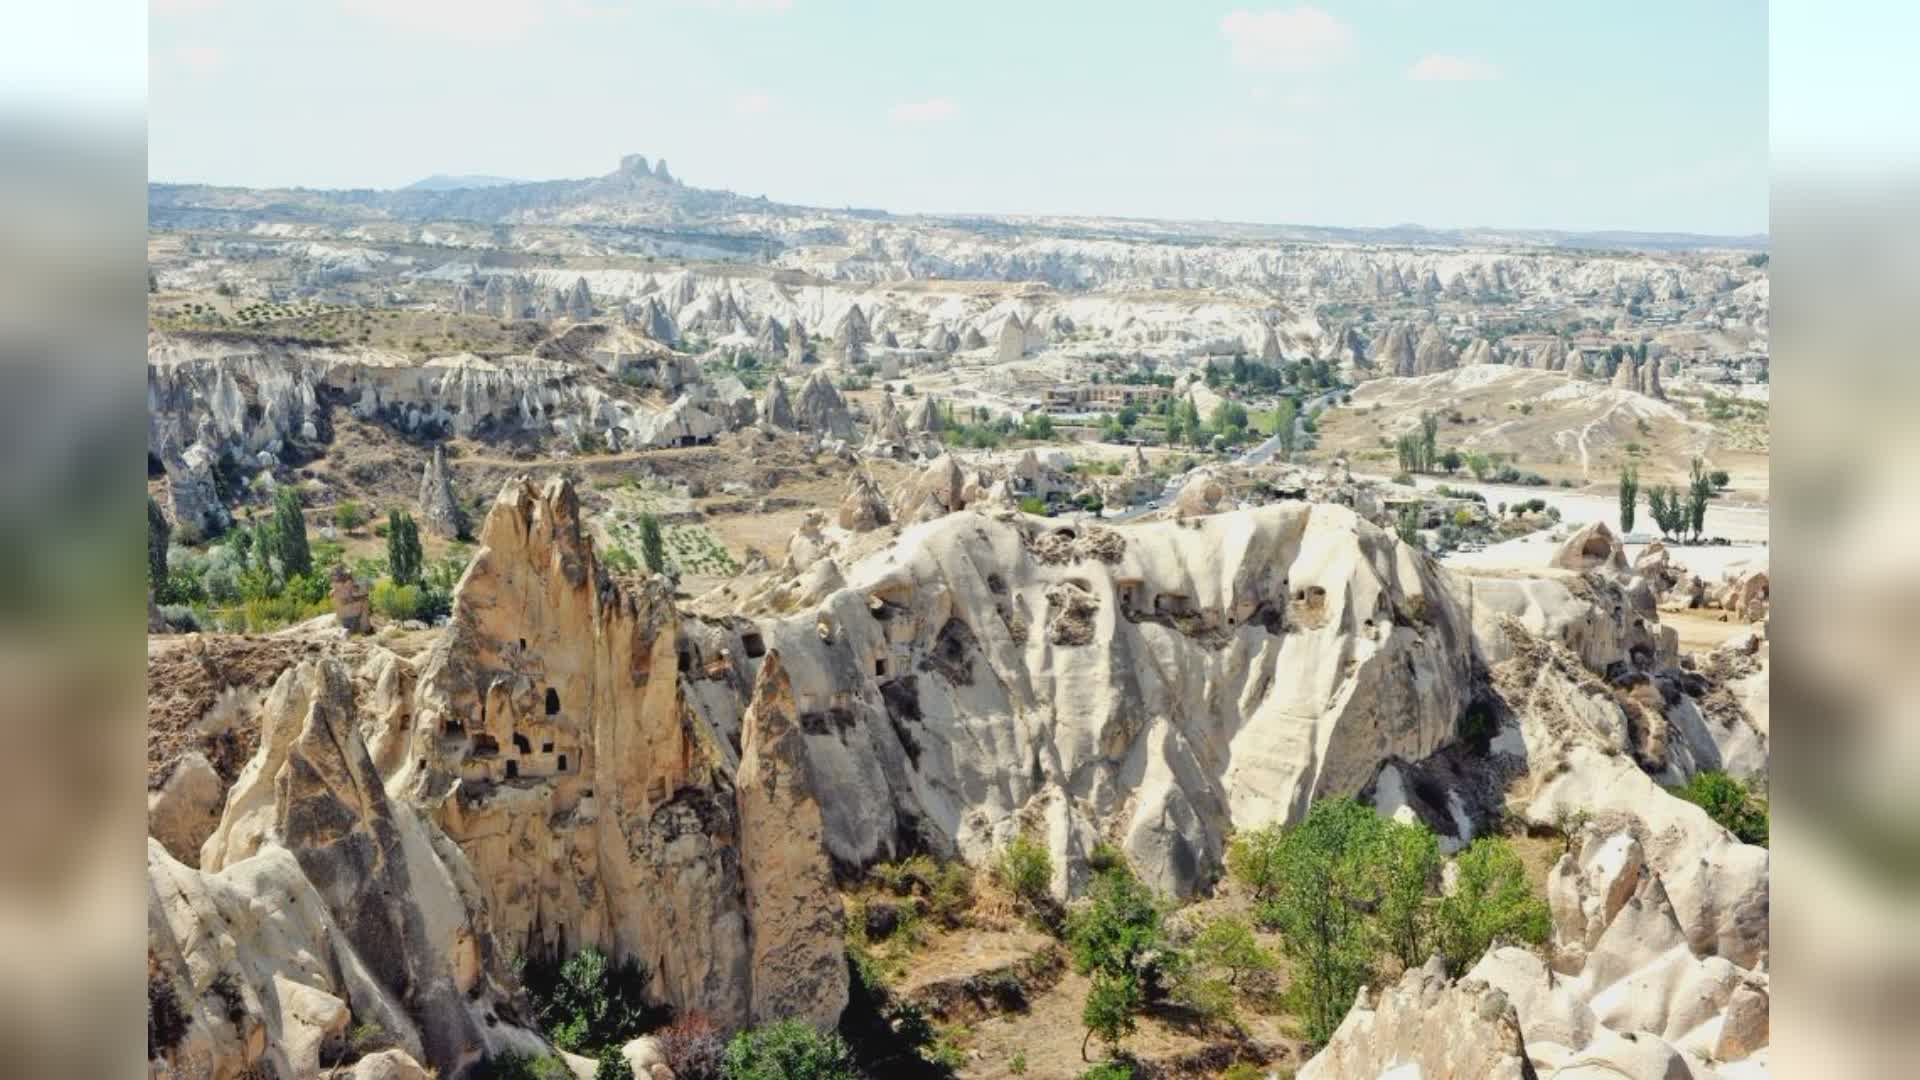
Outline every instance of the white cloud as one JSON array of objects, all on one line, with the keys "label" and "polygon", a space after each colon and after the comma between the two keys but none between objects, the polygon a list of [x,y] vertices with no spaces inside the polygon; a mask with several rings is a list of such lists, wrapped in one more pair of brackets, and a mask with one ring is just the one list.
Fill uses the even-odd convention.
[{"label": "white cloud", "polygon": [[768,95],[759,91],[749,91],[736,96],[734,103],[734,111],[740,115],[763,115],[773,108],[773,99]]},{"label": "white cloud", "polygon": [[942,97],[919,102],[896,103],[889,111],[889,120],[899,124],[919,124],[943,121],[952,117],[958,113],[958,107],[952,100]]},{"label": "white cloud", "polygon": [[1490,64],[1477,59],[1444,54],[1431,54],[1419,60],[1407,71],[1407,78],[1418,81],[1491,81],[1499,78],[1499,71]]},{"label": "white cloud", "polygon": [[791,8],[793,0],[700,0],[701,6],[711,9],[721,9],[742,12],[785,12]]},{"label": "white cloud", "polygon": [[1239,67],[1262,71],[1297,73],[1323,68],[1343,58],[1352,44],[1352,28],[1321,9],[1305,5],[1288,10],[1257,12],[1238,9],[1221,18],[1220,31],[1229,43],[1232,60]]}]

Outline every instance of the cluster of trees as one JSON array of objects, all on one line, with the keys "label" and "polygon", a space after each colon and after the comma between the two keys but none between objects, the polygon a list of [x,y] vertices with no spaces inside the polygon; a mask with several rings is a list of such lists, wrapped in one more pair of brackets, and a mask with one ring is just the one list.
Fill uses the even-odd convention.
[{"label": "cluster of trees", "polygon": [[[1696,540],[1702,535],[1708,502],[1729,482],[1724,471],[1708,472],[1700,456],[1691,460],[1688,483],[1683,490],[1666,485],[1658,485],[1648,489],[1646,495],[1649,512],[1664,538],[1684,537],[1690,533]],[[1631,532],[1635,523],[1639,483],[1637,469],[1628,464],[1621,469],[1618,488],[1620,524],[1623,532]]]},{"label": "cluster of trees", "polygon": [[[687,1080],[855,1080],[862,1075],[854,1051],[838,1032],[821,1032],[802,1020],[787,1020],[737,1032],[729,1040],[705,1017],[695,1014],[675,1018],[670,1008],[652,1003],[646,998],[647,972],[636,963],[615,964],[599,950],[588,946],[560,963],[522,963],[521,976],[536,1021],[554,1048],[598,1060],[595,1080],[634,1080],[620,1051],[625,1042],[652,1033],[675,1076]],[[494,1056],[482,1068],[482,1076],[514,1080],[564,1080],[572,1075],[558,1059],[507,1054]]]},{"label": "cluster of trees", "polygon": [[1440,891],[1442,864],[1436,837],[1423,826],[1397,823],[1350,799],[1316,802],[1303,822],[1291,827],[1269,826],[1241,835],[1228,850],[1228,870],[1254,897],[1257,923],[1279,933],[1294,976],[1288,993],[1311,1041],[1324,1042],[1339,1024],[1359,988],[1368,982],[1385,959],[1413,968],[1438,951],[1455,975],[1465,970],[1496,941],[1540,942],[1550,930],[1547,906],[1532,889],[1517,853],[1500,837],[1480,838],[1455,860],[1456,882],[1451,891]]},{"label": "cluster of trees", "polygon": [[318,567],[297,492],[285,488],[276,495],[271,513],[261,521],[233,526],[220,544],[201,555],[172,547],[172,532],[162,511],[149,498],[148,521],[148,585],[172,622],[200,625],[208,621],[215,605],[231,612],[230,626],[255,632],[291,623],[329,610],[328,564],[338,559],[338,547],[330,545]]},{"label": "cluster of trees", "polygon": [[1168,405],[1164,421],[1165,439],[1169,446],[1184,442],[1197,448],[1210,445],[1216,437],[1228,445],[1237,445],[1248,441],[1252,436],[1249,411],[1237,402],[1223,401],[1216,405],[1210,417],[1203,419],[1191,398],[1181,398]]},{"label": "cluster of trees", "polygon": [[1549,932],[1549,914],[1512,846],[1499,837],[1478,839],[1454,860],[1453,886],[1444,890],[1439,840],[1423,825],[1394,822],[1352,799],[1317,802],[1300,824],[1253,829],[1234,840],[1227,855],[1228,871],[1254,900],[1254,923],[1228,915],[1185,927],[1168,924],[1169,907],[1137,878],[1120,852],[1102,844],[1087,861],[1095,876],[1084,899],[1060,920],[1048,894],[1053,869],[1043,844],[1019,837],[1002,850],[993,870],[1002,885],[1033,913],[1053,913],[1049,926],[1063,936],[1074,970],[1091,977],[1082,1012],[1082,1057],[1096,1037],[1117,1054],[1142,1012],[1162,1002],[1209,1020],[1232,1022],[1236,992],[1278,966],[1278,958],[1261,943],[1254,926],[1276,933],[1291,974],[1286,1003],[1300,1017],[1309,1040],[1323,1043],[1337,1027],[1360,987],[1392,969],[1416,967],[1437,951],[1457,976],[1497,942],[1542,942]]},{"label": "cluster of trees", "polygon": [[608,568],[619,573],[636,573],[643,571],[666,576],[671,581],[678,581],[679,573],[667,554],[663,531],[658,519],[653,513],[643,511],[638,516],[636,527],[640,555],[638,559],[622,546],[608,546],[601,557]]},{"label": "cluster of trees", "polygon": [[1423,411],[1420,417],[1420,430],[1402,436],[1394,443],[1400,472],[1406,474],[1445,472],[1451,476],[1465,465],[1477,479],[1485,480],[1490,478],[1507,482],[1522,482],[1520,473],[1509,466],[1505,467],[1511,478],[1503,478],[1493,460],[1481,452],[1465,453],[1455,449],[1441,449],[1437,442],[1441,417],[1437,412]]},{"label": "cluster of trees", "polygon": [[[310,538],[298,491],[284,487],[274,497],[271,513],[259,520],[236,524],[222,537],[197,549],[177,546],[168,520],[151,498],[148,502],[148,587],[172,624],[256,632],[270,630],[329,612],[332,568],[347,562],[343,544]],[[456,554],[434,563],[425,557],[416,522],[406,511],[396,510],[375,530],[386,535],[386,560],[356,560],[350,568],[355,577],[373,583],[370,601],[375,611],[393,620],[430,619],[445,613],[466,559]],[[367,520],[359,503],[345,501],[334,508],[334,523],[351,530]]]},{"label": "cluster of trees", "polygon": [[1245,356],[1235,355],[1228,365],[1209,364],[1205,372],[1205,383],[1213,389],[1228,386],[1256,392],[1276,392],[1299,381],[1299,376],[1305,373],[1310,379],[1312,371],[1311,365],[1294,365],[1283,361],[1276,365],[1248,361]]},{"label": "cluster of trees", "polygon": [[1010,439],[1022,439],[1032,441],[1049,441],[1056,437],[1056,431],[1051,417],[1042,412],[1029,413],[1017,422],[1008,416],[990,418],[986,409],[975,406],[964,420],[960,419],[950,402],[941,406],[943,413],[940,436],[947,445],[976,449],[993,449]]}]

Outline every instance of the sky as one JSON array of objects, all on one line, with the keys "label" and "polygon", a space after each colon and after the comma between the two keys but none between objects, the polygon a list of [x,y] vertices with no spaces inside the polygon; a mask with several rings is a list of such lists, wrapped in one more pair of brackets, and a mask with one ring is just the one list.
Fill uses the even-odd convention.
[{"label": "sky", "polygon": [[1197,0],[964,0],[154,0],[149,10],[149,173],[152,180],[270,186],[397,187],[437,172],[542,179],[606,174],[625,152],[665,159],[686,183],[809,205],[943,213],[1074,214],[1322,225],[1616,229],[1742,234],[1768,230],[1768,6],[1753,0],[1620,0],[1605,4],[1429,0],[1267,5]]}]

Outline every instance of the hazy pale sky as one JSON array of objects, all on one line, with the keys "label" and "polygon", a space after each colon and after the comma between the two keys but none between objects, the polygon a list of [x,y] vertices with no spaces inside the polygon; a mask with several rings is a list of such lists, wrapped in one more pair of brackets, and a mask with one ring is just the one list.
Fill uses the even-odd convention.
[{"label": "hazy pale sky", "polygon": [[1415,0],[1268,6],[1183,0],[1156,2],[844,0],[154,0],[150,13],[149,160],[153,180],[323,187],[395,187],[434,173],[485,173],[531,179],[603,175],[628,151],[665,159],[686,182],[806,204],[939,212],[1070,213],[1361,226],[1399,224],[1762,233],[1768,217],[1768,44],[1766,4],[1741,0],[1618,0],[1609,4]]}]

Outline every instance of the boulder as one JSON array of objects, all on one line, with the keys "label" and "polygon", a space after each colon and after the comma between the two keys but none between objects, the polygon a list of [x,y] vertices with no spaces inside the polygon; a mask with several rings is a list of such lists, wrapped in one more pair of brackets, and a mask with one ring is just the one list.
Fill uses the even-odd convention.
[{"label": "boulder", "polygon": [[1176,517],[1182,518],[1209,515],[1229,508],[1227,487],[1209,470],[1198,470],[1187,480],[1173,500],[1173,509]]},{"label": "boulder", "polygon": [[942,454],[930,463],[918,474],[907,481],[896,495],[893,506],[893,518],[901,523],[909,525],[932,520],[965,507],[967,480],[952,454]]},{"label": "boulder", "polygon": [[1623,546],[1614,531],[1603,521],[1595,521],[1576,531],[1561,544],[1549,561],[1551,568],[1583,572],[1594,570],[1611,573],[1625,574],[1629,570]]},{"label": "boulder", "polygon": [[1449,981],[1438,958],[1423,968],[1410,971],[1380,993],[1377,1004],[1364,989],[1325,1047],[1298,1071],[1299,1080],[1360,1080],[1412,1078],[1431,1080],[1531,1080],[1534,1076],[1518,1014],[1506,995],[1481,980]]},{"label": "boulder", "polygon": [[190,751],[176,760],[159,787],[149,789],[147,799],[148,835],[163,844],[170,855],[189,866],[198,865],[201,846],[217,825],[226,793],[224,783],[206,757],[197,751]]},{"label": "boulder", "polygon": [[838,517],[839,526],[852,532],[867,532],[892,523],[891,513],[881,493],[878,485],[863,468],[850,473],[848,489],[839,506]]}]

